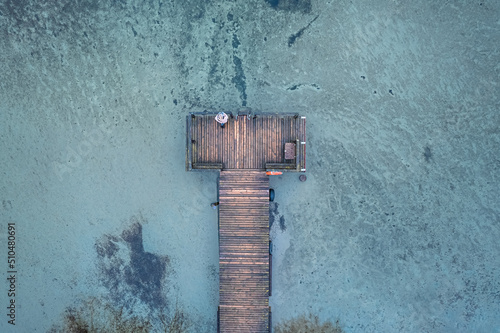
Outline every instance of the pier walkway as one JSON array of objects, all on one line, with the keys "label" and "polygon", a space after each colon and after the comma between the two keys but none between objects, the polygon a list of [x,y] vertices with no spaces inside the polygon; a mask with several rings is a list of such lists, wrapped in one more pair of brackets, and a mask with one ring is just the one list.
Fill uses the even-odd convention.
[{"label": "pier walkway", "polygon": [[219,308],[219,324],[220,332],[269,332],[269,296],[270,286],[269,269],[270,265],[269,242],[269,177],[262,171],[221,171],[219,182],[219,268],[220,293]]}]

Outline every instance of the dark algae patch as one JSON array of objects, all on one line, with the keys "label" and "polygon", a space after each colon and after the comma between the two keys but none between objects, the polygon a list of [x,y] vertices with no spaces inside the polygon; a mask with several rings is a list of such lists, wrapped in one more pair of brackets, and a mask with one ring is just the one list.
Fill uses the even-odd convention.
[{"label": "dark algae patch", "polygon": [[280,229],[282,232],[286,231],[286,223],[285,218],[282,214],[281,216],[278,209],[280,205],[276,202],[272,202],[270,203],[269,222],[269,227],[271,228],[276,220],[277,222],[278,220]]},{"label": "dark algae patch", "polygon": [[313,88],[317,90],[319,90],[321,89],[319,85],[312,83],[314,84],[295,84],[287,88],[286,90],[292,91],[297,90],[303,87],[308,87]]},{"label": "dark algae patch", "polygon": [[242,61],[238,56],[234,55],[233,56],[233,62],[235,66],[235,75],[232,80],[232,82],[240,93],[240,97],[242,101],[242,106],[246,106],[247,105],[246,82],[246,77],[243,68]]},{"label": "dark algae patch", "polygon": [[279,224],[281,231],[285,231],[286,229],[285,219],[284,216],[280,216],[279,223]]},{"label": "dark algae patch", "polygon": [[424,152],[423,155],[425,159],[426,162],[430,162],[431,158],[432,160],[432,155],[431,148],[427,146],[424,148]]},{"label": "dark algae patch", "polygon": [[65,310],[62,323],[54,325],[50,332],[108,332],[112,333],[125,332],[185,332],[192,324],[177,302],[172,308],[171,303],[167,298],[168,278],[171,270],[169,258],[144,251],[142,227],[146,220],[140,215],[129,218],[130,226],[118,235],[105,234],[96,242],[95,247],[97,254],[98,279],[95,283],[104,287],[108,291],[100,295],[96,295],[83,300],[78,300]]},{"label": "dark algae patch", "polygon": [[233,34],[232,45],[232,46],[234,49],[238,48],[241,44],[236,34]]},{"label": "dark algae patch", "polygon": [[295,43],[297,39],[301,37],[306,29],[308,29],[311,25],[319,16],[318,14],[309,24],[302,28],[296,33],[290,36],[288,40],[288,46],[290,47]]},{"label": "dark algae patch", "polygon": [[144,251],[142,235],[142,225],[136,222],[130,229],[126,230],[122,233],[122,237],[130,248],[130,263],[124,270],[125,281],[134,293],[138,295],[143,302],[156,306],[160,306],[164,305],[164,296],[162,290],[162,285],[166,274],[165,270],[168,263],[168,258],[152,254]]},{"label": "dark algae patch", "polygon": [[276,8],[278,7],[280,1],[278,0],[266,0],[266,2],[270,4],[271,7]]},{"label": "dark algae patch", "polygon": [[235,74],[232,79],[232,83],[233,83],[240,94],[240,98],[242,102],[242,106],[247,106],[246,81],[246,77],[244,72],[243,65],[241,58],[237,56],[237,51],[236,51],[241,44],[237,36],[234,32],[232,40],[232,46],[234,50],[233,57],[233,63],[235,67]]},{"label": "dark algae patch", "polygon": [[[95,245],[98,256],[98,267],[101,274],[101,280],[103,285],[111,291],[110,296],[115,303],[123,303],[127,307],[134,305],[137,299],[146,304],[152,307],[162,307],[166,306],[166,301],[163,287],[167,273],[166,271],[169,261],[168,257],[160,256],[144,251],[142,235],[142,222],[140,217],[132,217],[133,224],[130,227],[122,232],[121,237],[110,235],[104,235]],[[133,302],[123,302],[127,299],[133,299]]]},{"label": "dark algae patch", "polygon": [[312,8],[311,0],[265,0],[270,6],[275,9],[280,10],[291,12],[298,12],[306,14],[311,12]]}]

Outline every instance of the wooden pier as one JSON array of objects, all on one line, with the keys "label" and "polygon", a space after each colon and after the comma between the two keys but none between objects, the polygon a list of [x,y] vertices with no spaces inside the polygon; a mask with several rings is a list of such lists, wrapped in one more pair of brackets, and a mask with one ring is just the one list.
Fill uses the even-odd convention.
[{"label": "wooden pier", "polygon": [[271,309],[268,304],[271,293],[271,259],[269,237],[269,177],[265,171],[279,171],[304,172],[306,168],[306,134],[305,129],[306,119],[296,114],[252,114],[243,112],[237,115],[233,114],[223,128],[215,120],[215,114],[201,113],[187,115],[186,148],[186,170],[220,170],[219,187],[219,305],[217,315],[218,332],[231,333],[238,332],[247,333],[271,332]]}]

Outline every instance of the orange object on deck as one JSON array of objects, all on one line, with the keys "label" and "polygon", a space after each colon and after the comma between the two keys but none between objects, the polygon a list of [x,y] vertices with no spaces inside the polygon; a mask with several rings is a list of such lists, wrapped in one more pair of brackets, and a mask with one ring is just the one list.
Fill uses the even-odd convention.
[{"label": "orange object on deck", "polygon": [[278,171],[268,171],[267,170],[266,175],[282,175],[282,172]]}]

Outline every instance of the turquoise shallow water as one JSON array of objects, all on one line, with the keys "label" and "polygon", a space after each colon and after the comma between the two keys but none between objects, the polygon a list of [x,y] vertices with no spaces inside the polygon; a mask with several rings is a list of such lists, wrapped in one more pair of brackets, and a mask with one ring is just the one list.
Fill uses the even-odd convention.
[{"label": "turquoise shallow water", "polygon": [[[276,195],[273,211],[273,295],[270,299],[275,325],[308,312],[333,322],[338,320],[346,332],[497,332],[500,328],[499,210],[499,46],[500,39],[499,6],[496,2],[440,3],[389,1],[264,1],[205,2],[193,1],[48,2],[4,0],[0,4],[0,142],[1,244],[8,244],[8,222],[16,225],[16,327],[8,323],[6,315],[0,322],[0,332],[46,331],[63,327],[69,307],[88,320],[93,305],[99,314],[94,323],[109,324],[116,309],[123,308],[127,316],[146,318],[157,328],[161,326],[160,315],[174,316],[176,308],[185,314],[191,332],[215,332],[218,297],[217,213],[209,205],[216,200],[216,173],[185,172],[185,117],[189,112],[235,110],[245,105],[261,112],[297,112],[307,117],[307,182],[300,182],[294,173],[271,179]],[[9,282],[0,291],[2,307],[10,305]],[[10,275],[8,265],[0,266],[5,282]],[[0,252],[0,261],[6,263],[9,249]]]}]

